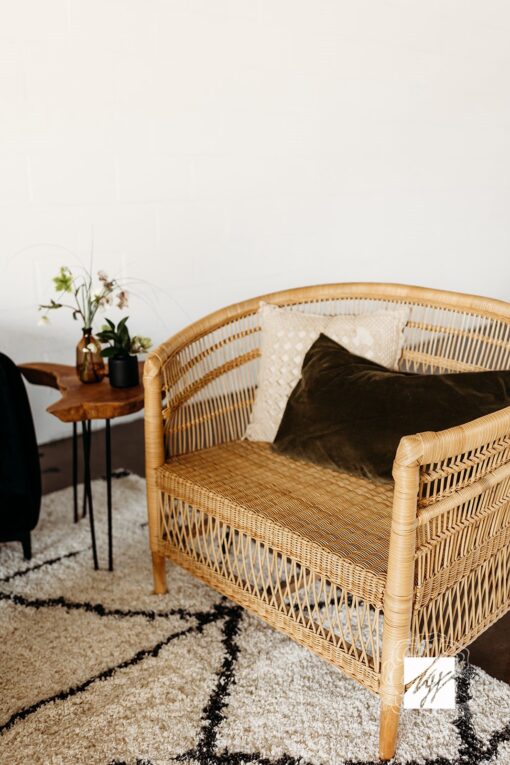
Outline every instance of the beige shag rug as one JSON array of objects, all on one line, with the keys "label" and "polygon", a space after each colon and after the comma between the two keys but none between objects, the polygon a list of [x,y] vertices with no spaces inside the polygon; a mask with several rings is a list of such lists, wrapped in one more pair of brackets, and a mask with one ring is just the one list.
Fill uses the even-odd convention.
[{"label": "beige shag rug", "polygon": [[[114,524],[115,572],[93,571],[87,519],[73,526],[71,489],[44,497],[40,523],[33,535],[34,558],[28,563],[22,560],[20,544],[0,546],[0,763],[7,765],[161,765],[175,761],[190,765],[299,765],[368,765],[377,761],[378,735],[378,699],[341,673],[220,596],[177,567],[169,565],[169,595],[153,597],[145,520],[144,481],[134,474],[114,481]],[[510,687],[472,666],[462,673],[457,688],[456,711],[404,711],[396,762],[408,765],[469,765],[510,763]],[[105,484],[98,480],[93,487],[101,565],[106,563]]]}]

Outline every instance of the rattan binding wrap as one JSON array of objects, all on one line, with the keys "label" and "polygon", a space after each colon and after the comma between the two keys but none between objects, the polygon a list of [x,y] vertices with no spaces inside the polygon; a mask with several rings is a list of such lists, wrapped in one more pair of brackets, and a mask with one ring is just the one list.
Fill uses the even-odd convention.
[{"label": "rattan binding wrap", "polygon": [[452,654],[464,647],[510,608],[510,408],[445,432],[409,435],[402,440],[394,462],[394,485],[385,485],[295,461],[271,452],[268,445],[243,441],[256,388],[260,333],[255,316],[260,300],[327,315],[354,314],[405,304],[411,308],[400,368],[427,373],[510,368],[510,305],[496,300],[401,285],[341,284],[305,288],[269,295],[225,308],[185,329],[153,352],[145,364],[146,456],[150,537],[156,592],[165,591],[164,558],[170,558],[382,696],[380,757],[393,756],[403,687],[403,657],[410,652],[422,655]]}]

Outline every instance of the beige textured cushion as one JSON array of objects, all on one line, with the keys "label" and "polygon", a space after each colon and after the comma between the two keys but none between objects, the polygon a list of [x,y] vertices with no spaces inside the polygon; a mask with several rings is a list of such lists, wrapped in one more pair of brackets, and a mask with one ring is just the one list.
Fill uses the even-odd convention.
[{"label": "beige textured cushion", "polygon": [[289,396],[300,378],[303,361],[308,350],[322,332],[326,335],[352,352],[392,369],[396,369],[401,352],[404,328],[409,316],[409,309],[383,310],[367,314],[329,317],[305,313],[262,303],[259,312],[261,331],[261,356],[257,391],[250,420],[245,435],[248,440],[272,442],[276,436]]}]

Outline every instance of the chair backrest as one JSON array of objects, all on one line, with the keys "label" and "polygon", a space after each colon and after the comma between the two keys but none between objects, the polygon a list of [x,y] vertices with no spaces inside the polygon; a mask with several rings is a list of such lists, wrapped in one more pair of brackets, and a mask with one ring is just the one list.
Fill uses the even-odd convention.
[{"label": "chair backrest", "polygon": [[23,534],[36,526],[39,515],[41,499],[41,477],[38,450],[30,406],[21,375],[15,364],[5,355],[0,352],[0,541],[19,540]]},{"label": "chair backrest", "polygon": [[[405,371],[427,373],[455,372],[510,368],[510,303],[458,293],[394,284],[356,283],[315,286],[274,293],[240,303],[216,312],[185,329],[156,351],[162,359],[167,408],[166,432],[168,453],[176,455],[193,448],[200,448],[242,436],[249,419],[256,386],[260,351],[260,328],[257,321],[257,311],[261,300],[280,306],[291,306],[306,312],[326,315],[357,314],[405,305],[411,309],[405,332],[400,368]],[[194,447],[189,444],[190,432],[200,442]]]}]

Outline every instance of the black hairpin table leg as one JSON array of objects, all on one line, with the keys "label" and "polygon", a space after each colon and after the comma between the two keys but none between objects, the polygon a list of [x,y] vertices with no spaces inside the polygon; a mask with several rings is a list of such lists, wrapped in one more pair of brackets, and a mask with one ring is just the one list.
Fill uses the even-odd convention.
[{"label": "black hairpin table leg", "polygon": [[95,531],[91,485],[90,462],[91,440],[91,421],[82,421],[84,467],[84,506],[88,505],[89,518],[93,556],[94,568],[99,569],[96,542]]},{"label": "black hairpin table leg", "polygon": [[110,420],[106,418],[105,439],[106,465],[107,497],[107,512],[108,534],[108,570],[113,572],[113,540],[112,517],[112,486],[111,482],[112,478],[111,459],[111,441]]},{"label": "black hairpin table leg", "polygon": [[[86,444],[85,442],[86,438],[86,430],[91,423],[88,421],[82,421],[82,442],[84,462],[84,487],[82,505],[82,518],[86,517],[87,511],[87,507],[88,497],[86,489],[85,478],[85,466]],[[89,446],[89,454],[90,452],[90,444]],[[89,469],[90,467],[90,460],[89,462]],[[89,473],[90,475],[90,468]]]},{"label": "black hairpin table leg", "polygon": [[78,463],[77,426],[76,422],[73,422],[73,433],[72,456],[72,468],[73,490],[73,519],[74,523],[78,523]]}]

